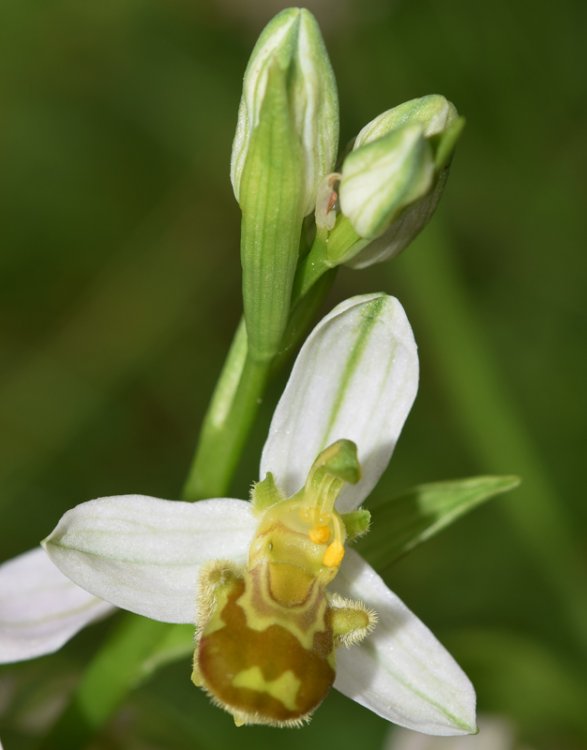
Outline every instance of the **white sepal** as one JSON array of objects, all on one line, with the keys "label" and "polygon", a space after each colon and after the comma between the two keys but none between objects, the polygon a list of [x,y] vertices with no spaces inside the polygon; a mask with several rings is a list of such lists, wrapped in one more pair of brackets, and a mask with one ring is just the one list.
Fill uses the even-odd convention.
[{"label": "white sepal", "polygon": [[365,601],[379,616],[374,632],[359,645],[337,651],[337,677],[334,685],[341,692],[389,721],[426,734],[445,735],[459,735],[475,733],[475,693],[470,681],[452,657],[428,629],[401,601],[386,585],[377,573],[354,550],[347,550],[343,564],[332,586],[333,590],[346,597]]},{"label": "white sepal", "polygon": [[384,136],[354,149],[346,158],[343,164],[339,190],[341,213],[348,218],[359,237],[373,239],[381,235],[406,206],[426,194],[432,184],[434,173],[433,152],[425,138],[422,126],[418,123],[401,126],[391,131]]},{"label": "white sepal", "polygon": [[[429,95],[416,99],[410,100],[379,115],[362,129],[355,140],[353,154],[360,153],[368,145],[375,153],[375,146],[393,138],[392,133],[400,133],[413,128],[419,128],[428,145],[429,159],[423,162],[423,166],[433,172],[428,188],[423,191],[419,190],[417,180],[406,183],[416,187],[415,191],[401,199],[400,210],[390,217],[387,227],[369,242],[357,243],[341,256],[340,261],[353,268],[359,269],[393,258],[411,243],[432,217],[442,195],[448,176],[448,167],[457,141],[464,124],[452,103],[441,95]],[[352,211],[351,221],[356,230],[363,221],[363,231],[369,227],[365,222],[378,210],[379,202],[386,196],[385,192],[377,193],[377,200],[369,201],[365,204],[361,200],[360,180],[355,186],[354,202],[347,198],[348,211]],[[413,168],[418,165],[415,153],[405,163]],[[394,190],[394,181],[390,181],[387,189]],[[399,170],[400,177],[407,171]]]},{"label": "white sepal", "polygon": [[372,490],[388,463],[417,391],[418,377],[417,349],[409,322],[398,300],[382,293],[353,297],[339,305],[316,326],[299,353],[288,383],[275,411],[261,460],[261,478],[271,471],[284,495],[291,495],[301,487],[316,456],[326,447],[338,439],[352,440],[357,445],[362,478],[357,484],[345,487],[337,501],[338,511],[348,511],[359,506]]},{"label": "white sepal", "polygon": [[139,495],[128,495],[103,498],[78,505],[64,515],[44,545],[51,558],[64,573],[84,589],[120,607],[164,622],[185,623],[196,621],[197,590],[200,567],[211,560],[224,559],[240,564],[246,560],[249,543],[256,525],[249,502],[227,499],[213,499],[193,503],[163,500]]},{"label": "white sepal", "polygon": [[0,565],[0,663],[9,663],[49,654],[57,650],[85,626],[111,613],[115,609],[110,604],[93,596],[73,583],[51,562],[44,550],[39,547],[22,554]]}]

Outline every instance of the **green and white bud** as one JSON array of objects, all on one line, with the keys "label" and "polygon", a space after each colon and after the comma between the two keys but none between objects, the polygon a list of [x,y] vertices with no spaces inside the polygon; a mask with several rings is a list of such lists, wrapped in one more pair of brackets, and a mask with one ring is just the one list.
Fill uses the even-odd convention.
[{"label": "green and white bud", "polygon": [[381,235],[405,207],[429,191],[434,177],[434,166],[432,149],[424,136],[424,130],[420,124],[405,124],[392,130],[385,135],[358,147],[348,155],[343,164],[339,193],[341,213],[348,218],[360,238],[373,239]]},{"label": "green and white bud", "polygon": [[303,214],[307,215],[314,209],[318,184],[322,177],[332,171],[337,156],[339,127],[338,99],[335,78],[318,24],[310,12],[302,8],[290,8],[284,10],[272,19],[261,34],[253,51],[245,73],[231,160],[231,179],[237,202],[241,203],[241,180],[252,134],[259,123],[262,106],[266,94],[270,67],[276,64],[287,73],[287,83],[289,107],[294,129],[302,146],[304,183]]},{"label": "green and white bud", "polygon": [[328,256],[332,264],[344,263],[356,269],[394,257],[409,244],[429,221],[441,197],[448,175],[448,167],[458,138],[464,124],[453,104],[440,95],[430,95],[406,102],[381,114],[362,129],[356,138],[353,149],[344,162],[340,184],[340,215],[330,238]]},{"label": "green and white bud", "polygon": [[234,191],[242,211],[241,260],[243,271],[243,299],[249,354],[254,360],[267,361],[278,352],[289,317],[292,287],[298,260],[303,217],[314,209],[318,184],[322,176],[332,170],[336,155],[338,136],[338,106],[334,77],[316,21],[307,10],[292,8],[279,13],[262,32],[246,69],[232,156],[231,175]]}]

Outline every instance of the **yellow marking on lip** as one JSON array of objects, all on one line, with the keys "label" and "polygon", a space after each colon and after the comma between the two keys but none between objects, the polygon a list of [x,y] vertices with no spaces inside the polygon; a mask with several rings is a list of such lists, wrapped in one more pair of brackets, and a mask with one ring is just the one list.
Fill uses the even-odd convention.
[{"label": "yellow marking on lip", "polygon": [[324,544],[328,542],[331,535],[329,526],[323,525],[316,525],[310,529],[308,535],[311,541],[316,544]]},{"label": "yellow marking on lip", "polygon": [[339,540],[334,540],[327,548],[323,557],[323,563],[326,567],[335,568],[339,566],[344,556],[344,547]]},{"label": "yellow marking on lip", "polygon": [[295,676],[293,672],[289,670],[283,673],[277,678],[273,680],[266,680],[261,670],[258,666],[253,666],[246,670],[239,672],[232,681],[233,686],[237,688],[245,688],[260,692],[266,693],[276,700],[280,701],[285,708],[291,711],[295,711],[297,707],[296,697],[301,684],[301,680]]}]

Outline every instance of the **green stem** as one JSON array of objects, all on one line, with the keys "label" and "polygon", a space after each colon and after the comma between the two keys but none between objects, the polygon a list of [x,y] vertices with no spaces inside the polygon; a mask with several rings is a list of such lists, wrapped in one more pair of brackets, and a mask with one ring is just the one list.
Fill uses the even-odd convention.
[{"label": "green stem", "polygon": [[226,495],[243,448],[261,403],[272,361],[254,361],[248,352],[245,324],[243,319],[239,325],[202,426],[200,437],[182,494],[187,501]]},{"label": "green stem", "polygon": [[368,244],[369,240],[363,239],[358,236],[348,219],[341,215],[332,231],[318,230],[311,248],[307,255],[299,261],[293,285],[292,296],[292,307],[312,294],[325,275],[331,274],[334,270]]},{"label": "green stem", "polygon": [[129,692],[135,687],[142,677],[142,666],[158,645],[165,639],[170,625],[125,613],[106,645],[94,658],[85,672],[71,702],[39,746],[38,750],[82,750]]},{"label": "green stem", "polygon": [[327,258],[327,241],[323,234],[318,233],[309,252],[299,263],[297,271],[294,279],[292,293],[292,307],[302,300],[326,272],[333,269]]}]

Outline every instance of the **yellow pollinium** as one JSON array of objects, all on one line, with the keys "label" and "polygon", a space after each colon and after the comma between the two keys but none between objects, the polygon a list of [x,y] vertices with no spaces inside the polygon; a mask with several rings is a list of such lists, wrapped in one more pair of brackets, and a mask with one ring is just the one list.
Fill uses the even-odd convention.
[{"label": "yellow pollinium", "polygon": [[334,540],[327,548],[323,557],[323,564],[329,568],[338,568],[343,560],[344,554],[344,546],[340,541]]}]

